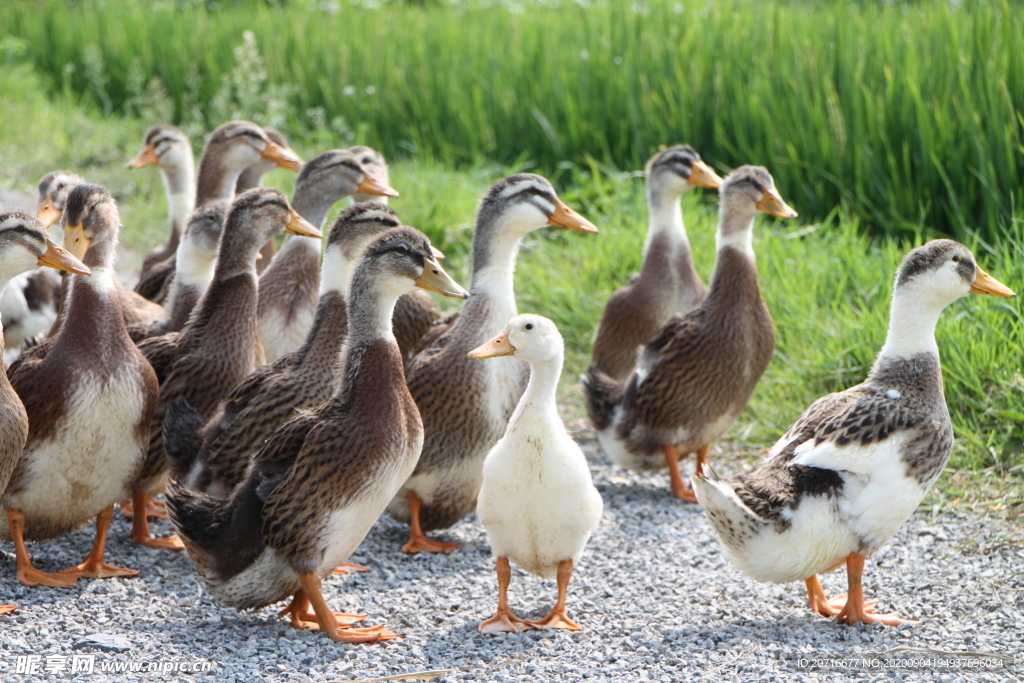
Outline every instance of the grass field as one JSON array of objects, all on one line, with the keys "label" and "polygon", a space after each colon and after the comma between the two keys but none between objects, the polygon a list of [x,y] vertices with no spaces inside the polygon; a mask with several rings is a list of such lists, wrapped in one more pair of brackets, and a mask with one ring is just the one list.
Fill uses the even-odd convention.
[{"label": "grass field", "polygon": [[113,7],[103,0],[11,0],[0,7],[0,27],[22,40],[6,49],[23,51],[52,82],[52,89],[82,95],[107,113],[138,113],[155,102],[197,133],[238,114],[297,134],[319,131],[381,147],[391,158],[431,156],[447,164],[473,168],[488,160],[510,166],[527,159],[547,174],[584,166],[591,157],[620,170],[638,169],[657,145],[669,140],[691,141],[719,170],[750,162],[768,165],[805,216],[821,221],[838,205],[875,233],[909,237],[925,229],[967,239],[975,230],[990,241],[1003,234],[1024,206],[1022,111],[1024,100],[1023,6],[1015,2],[817,2],[786,0],[486,1],[359,2],[310,0],[217,2],[125,0]]},{"label": "grass field", "polygon": [[[729,435],[748,453],[768,445],[819,395],[860,382],[884,339],[892,277],[901,255],[925,238],[868,238],[855,220],[836,216],[815,224],[760,219],[755,243],[764,294],[778,327],[778,350],[748,409]],[[600,226],[597,237],[548,228],[527,238],[515,277],[520,309],[547,315],[557,322],[567,341],[567,364],[562,383],[562,402],[570,416],[580,416],[577,376],[586,367],[593,329],[607,296],[637,269],[647,220],[642,178],[606,173],[597,167],[569,172],[563,198]],[[26,65],[9,65],[0,72],[0,86],[7,108],[0,139],[0,186],[29,190],[43,173],[58,167],[71,168],[91,180],[108,185],[120,201],[124,243],[142,251],[163,239],[167,208],[156,171],[126,171],[123,165],[139,148],[148,121],[109,116],[61,97],[47,98],[43,80]],[[949,307],[938,327],[948,402],[958,437],[953,466],[975,469],[988,468],[992,476],[1024,476],[1024,373],[1024,307],[1019,299],[1009,301],[986,297],[970,297]],[[469,245],[475,204],[490,183],[514,169],[482,164],[456,170],[426,157],[394,163],[391,183],[403,193],[392,204],[404,221],[423,229],[448,256],[446,266],[461,282],[467,282]],[[1024,287],[1024,223],[1017,221],[996,244],[970,243],[984,269],[1019,291]],[[684,199],[684,213],[700,273],[706,279],[712,269],[716,212],[714,193],[694,191]],[[295,146],[306,159],[330,144],[299,141]],[[277,171],[266,180],[289,190],[294,176]],[[780,191],[799,210],[803,208],[798,197],[780,180]]]}]

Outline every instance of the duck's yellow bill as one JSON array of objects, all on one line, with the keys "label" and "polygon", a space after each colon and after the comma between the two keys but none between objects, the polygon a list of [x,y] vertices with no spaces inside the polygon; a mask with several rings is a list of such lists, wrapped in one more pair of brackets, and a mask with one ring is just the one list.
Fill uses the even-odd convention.
[{"label": "duck's yellow bill", "polygon": [[38,266],[45,266],[78,274],[91,275],[91,270],[77,258],[47,236],[47,251],[37,259]]},{"label": "duck's yellow bill", "polygon": [[992,277],[979,267],[976,266],[976,277],[970,288],[970,292],[975,293],[992,295],[1007,298],[1011,298],[1017,295],[1008,287]]},{"label": "duck's yellow bill", "polygon": [[392,197],[399,197],[399,192],[387,184],[369,174],[364,174],[364,178],[357,188],[358,193],[368,195]]},{"label": "duck's yellow bill", "polygon": [[468,358],[483,359],[515,355],[515,349],[511,344],[509,340],[509,330],[505,330],[492,340],[484,344],[469,352]]},{"label": "duck's yellow bill", "polygon": [[151,144],[147,144],[138,155],[127,164],[127,169],[138,169],[159,163],[159,158],[155,150],[155,146]]},{"label": "duck's yellow bill", "polygon": [[278,167],[298,172],[297,171],[301,168],[302,160],[294,151],[287,147],[283,147],[269,139],[261,155],[263,159],[276,162]]},{"label": "duck's yellow bill", "polygon": [[548,218],[550,224],[574,230],[590,233],[597,233],[598,229],[592,223],[576,212],[559,199],[555,198],[556,207],[554,211]]},{"label": "duck's yellow bill", "polygon": [[54,206],[51,199],[48,197],[42,201],[40,209],[38,210],[36,218],[40,221],[44,228],[48,228],[60,219],[62,211]]},{"label": "duck's yellow bill", "polygon": [[791,219],[798,217],[798,213],[790,207],[789,207],[775,188],[768,188],[764,193],[761,200],[756,204],[756,208],[777,217]]},{"label": "duck's yellow bill", "polygon": [[469,293],[449,276],[434,259],[426,259],[422,274],[415,281],[416,286],[448,297],[465,299],[469,298]]},{"label": "duck's yellow bill", "polygon": [[713,189],[717,189],[721,187],[724,181],[718,174],[702,161],[699,160],[692,163],[692,172],[688,180],[688,184]]},{"label": "duck's yellow bill", "polygon": [[294,234],[307,237],[311,237],[319,239],[322,238],[322,233],[317,228],[307,221],[293,209],[289,221],[285,227],[285,231]]}]

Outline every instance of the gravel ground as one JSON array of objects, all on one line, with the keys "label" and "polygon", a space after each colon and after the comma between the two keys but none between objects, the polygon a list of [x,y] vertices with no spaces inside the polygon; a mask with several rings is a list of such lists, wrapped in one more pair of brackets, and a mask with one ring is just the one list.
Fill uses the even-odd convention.
[{"label": "gravel ground", "polygon": [[[1024,675],[1024,587],[1021,530],[1004,521],[950,512],[931,520],[918,513],[866,568],[866,594],[881,599],[880,609],[920,618],[922,625],[896,628],[841,625],[808,612],[803,584],[767,585],[750,581],[724,561],[713,532],[697,506],[681,504],[670,497],[666,475],[629,473],[610,466],[584,431],[582,439],[605,504],[605,515],[570,586],[569,614],[586,629],[578,633],[543,631],[481,636],[475,626],[494,612],[496,593],[492,562],[481,525],[472,517],[439,537],[464,544],[449,556],[406,556],[397,551],[407,530],[385,517],[379,521],[352,560],[370,565],[372,572],[325,580],[325,593],[334,610],[367,613],[367,624],[385,623],[406,637],[382,644],[337,645],[318,633],[292,631],[272,607],[248,614],[217,606],[209,599],[187,556],[139,548],[125,541],[130,527],[119,515],[111,530],[107,561],[141,570],[134,579],[80,580],[76,590],[26,589],[16,583],[12,544],[2,544],[0,601],[14,600],[21,609],[0,619],[0,681],[65,680],[327,681],[350,680],[437,669],[455,669],[438,680],[503,681],[743,681],[890,680],[899,681],[1020,680]],[[899,669],[864,665],[838,670],[801,666],[800,659],[859,657],[928,657],[928,650],[995,653],[1009,658],[984,660],[998,668],[939,670],[929,665]],[[90,547],[94,531],[90,528],[58,540],[29,546],[40,569],[53,571],[78,563]],[[538,618],[549,609],[556,595],[555,585],[514,570],[509,602],[520,616]],[[70,655],[96,653],[94,673],[17,674],[18,655]],[[159,661],[211,662],[210,673],[185,676],[172,673],[100,674],[100,664]],[[111,636],[127,650],[106,653],[80,641],[96,634]],[[822,578],[829,596],[845,591],[845,572],[837,571]]]}]

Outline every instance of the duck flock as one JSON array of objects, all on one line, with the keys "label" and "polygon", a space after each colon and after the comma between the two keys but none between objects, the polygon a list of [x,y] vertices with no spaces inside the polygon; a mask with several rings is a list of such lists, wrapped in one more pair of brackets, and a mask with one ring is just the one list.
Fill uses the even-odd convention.
[{"label": "duck flock", "polygon": [[[8,368],[0,383],[0,539],[14,542],[17,581],[26,586],[72,588],[80,577],[125,577],[138,572],[106,563],[104,541],[116,505],[132,519],[131,540],[146,547],[187,552],[213,599],[246,610],[290,599],[284,613],[296,629],[322,630],[334,641],[360,643],[400,637],[382,625],[358,626],[363,616],[332,612],[320,589],[328,574],[369,570],[346,562],[382,513],[410,526],[404,553],[444,553],[458,546],[427,537],[476,512],[493,549],[498,588],[496,613],[478,626],[484,633],[546,628],[580,630],[566,611],[568,585],[603,509],[584,456],[559,419],[555,398],[563,361],[563,340],[551,319],[517,312],[513,276],[520,240],[547,225],[596,234],[595,226],[561,201],[547,179],[523,172],[500,180],[487,191],[477,209],[468,292],[441,268],[442,254],[386,204],[392,190],[384,158],[370,147],[328,150],[303,163],[278,132],[233,120],[210,134],[195,176],[190,140],[174,126],[153,126],[130,169],[156,165],[162,173],[171,214],[170,238],[145,258],[136,290],[123,288],[114,270],[119,228],[117,203],[105,188],[62,170],[41,179],[39,213],[0,212],[0,275]],[[738,418],[774,353],[775,326],[760,293],[751,235],[758,212],[795,219],[765,167],[741,166],[722,179],[686,144],[660,150],[646,166],[650,220],[641,272],[611,296],[599,323],[582,393],[604,452],[621,468],[668,470],[676,498],[702,506],[729,560],[758,582],[805,581],[811,610],[846,623],[909,623],[895,614],[877,614],[861,588],[864,563],[907,521],[943,469],[953,445],[934,331],[943,308],[969,293],[1015,296],[978,266],[969,248],[950,240],[934,240],[910,251],[896,271],[888,336],[865,382],[817,400],[803,413],[753,472],[720,479],[707,462],[708,449]],[[714,271],[706,288],[695,271],[678,201],[693,186],[719,190],[720,203]],[[67,534],[96,519],[96,544],[81,564],[54,574],[36,570],[24,544]],[[522,620],[509,609],[510,559],[525,571],[557,580],[557,601],[543,620]],[[263,174],[277,167],[299,172],[292,197],[260,185]],[[849,593],[829,600],[816,576],[846,564]],[[447,318],[425,290],[466,301]],[[154,538],[147,520],[169,517],[178,536]],[[353,202],[320,234],[330,207],[348,196]],[[696,474],[684,481],[679,460],[696,454]],[[291,232],[278,252],[274,239]]]}]

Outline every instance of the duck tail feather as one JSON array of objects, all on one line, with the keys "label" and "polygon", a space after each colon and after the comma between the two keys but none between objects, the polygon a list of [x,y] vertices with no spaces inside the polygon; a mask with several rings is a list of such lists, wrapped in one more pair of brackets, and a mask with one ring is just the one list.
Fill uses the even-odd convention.
[{"label": "duck tail feather", "polygon": [[582,378],[584,398],[587,411],[592,422],[598,431],[604,430],[611,425],[616,407],[621,403],[625,388],[623,384],[610,377],[598,368],[595,364],[591,364]]},{"label": "duck tail feather", "polygon": [[198,494],[191,491],[177,481],[172,479],[167,485],[165,497],[168,516],[197,566],[210,564],[208,560],[211,552],[218,544],[224,531],[230,523],[231,515],[229,500],[216,499],[203,494]]},{"label": "duck tail feather", "polygon": [[163,425],[163,434],[169,467],[175,478],[185,480],[197,459],[202,443],[201,431],[208,420],[192,407],[186,399],[179,398],[170,403],[167,408]]}]

